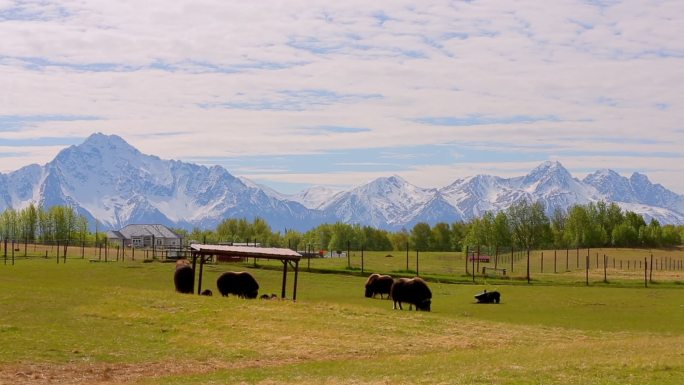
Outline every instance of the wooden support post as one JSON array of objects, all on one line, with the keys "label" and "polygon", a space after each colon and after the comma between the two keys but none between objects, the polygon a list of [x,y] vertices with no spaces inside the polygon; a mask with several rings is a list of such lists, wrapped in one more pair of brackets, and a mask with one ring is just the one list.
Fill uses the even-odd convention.
[{"label": "wooden support post", "polygon": [[281,298],[283,298],[284,299],[286,295],[286,290],[287,270],[287,261],[283,260],[283,272],[282,283]]},{"label": "wooden support post", "polygon": [[514,259],[514,251],[513,247],[511,247],[511,251],[510,272],[513,273]]},{"label": "wooden support post", "polygon": [[295,269],[294,276],[294,280],[293,297],[293,301],[296,301],[297,293],[298,276],[298,272],[299,260],[296,260],[295,262],[294,271]]},{"label": "wooden support post", "polygon": [[198,283],[198,294],[201,294],[202,289],[203,273],[203,268],[205,261],[205,257],[206,256],[202,255],[200,257],[200,265]]},{"label": "wooden support post", "polygon": [[647,268],[648,263],[646,258],[644,258],[644,281],[645,287],[648,287],[648,279],[647,275],[648,271],[648,266]]},{"label": "wooden support post", "polygon": [[544,274],[543,273],[544,269],[544,254],[542,250],[541,252],[540,269],[540,273]]},{"label": "wooden support post", "polygon": [[[194,284],[196,272],[196,265],[198,254],[199,253],[193,252],[192,253],[192,262],[193,280],[193,287],[194,289]],[[198,288],[197,294],[200,294],[200,288]]]}]

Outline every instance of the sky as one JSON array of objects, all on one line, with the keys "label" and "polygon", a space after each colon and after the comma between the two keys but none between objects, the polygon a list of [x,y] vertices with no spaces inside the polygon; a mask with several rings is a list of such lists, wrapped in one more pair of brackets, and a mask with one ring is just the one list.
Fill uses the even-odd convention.
[{"label": "sky", "polygon": [[398,175],[419,187],[443,187],[462,177],[485,173],[505,177],[524,175],[545,160],[560,161],[576,178],[606,167],[626,176],[638,171],[677,193],[684,194],[684,4],[681,0],[489,1],[254,1],[196,0],[188,1],[0,0],[0,172],[6,173],[33,163],[46,164],[63,148],[80,143],[93,133],[117,134],[145,154],[221,167],[287,194],[315,184],[346,188],[383,176]]}]

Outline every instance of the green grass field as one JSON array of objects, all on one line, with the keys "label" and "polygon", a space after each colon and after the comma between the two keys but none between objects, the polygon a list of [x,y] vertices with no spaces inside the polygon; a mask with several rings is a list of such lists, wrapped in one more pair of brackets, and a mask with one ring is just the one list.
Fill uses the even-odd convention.
[{"label": "green grass field", "polygon": [[[343,384],[682,384],[684,367],[684,285],[629,286],[522,284],[496,281],[476,285],[430,282],[434,299],[431,313],[392,310],[392,301],[363,298],[364,277],[347,274],[319,274],[299,272],[298,301],[270,301],[175,294],[173,290],[173,264],[134,262],[89,263],[88,258],[57,265],[53,259],[24,259],[11,266],[0,265],[0,384]],[[207,265],[204,284],[215,290],[215,280],[222,271],[248,269],[261,284],[260,293],[280,293],[282,271],[251,268],[247,265]],[[485,288],[502,292],[501,305],[476,305],[472,296]]]}]

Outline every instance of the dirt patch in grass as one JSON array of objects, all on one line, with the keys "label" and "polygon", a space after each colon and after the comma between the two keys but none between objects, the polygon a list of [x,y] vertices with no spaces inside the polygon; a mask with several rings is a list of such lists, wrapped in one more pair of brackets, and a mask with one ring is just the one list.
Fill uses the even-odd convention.
[{"label": "dirt patch in grass", "polygon": [[134,383],[142,379],[166,376],[188,375],[208,373],[220,370],[275,366],[295,363],[299,360],[287,360],[267,361],[258,359],[251,361],[227,362],[197,362],[182,360],[171,362],[161,362],[137,364],[107,363],[31,364],[16,364],[4,366],[0,366],[0,384],[27,385],[59,384],[70,385],[95,384],[104,384],[113,385]]}]

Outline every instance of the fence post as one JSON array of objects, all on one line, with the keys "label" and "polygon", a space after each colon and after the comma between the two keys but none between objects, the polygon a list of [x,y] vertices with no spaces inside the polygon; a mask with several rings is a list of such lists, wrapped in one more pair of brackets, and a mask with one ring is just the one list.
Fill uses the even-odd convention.
[{"label": "fence post", "polygon": [[598,270],[599,266],[599,254],[597,251],[596,256],[596,267]]},{"label": "fence post", "polygon": [[416,252],[416,276],[419,276],[419,251],[417,247]]},{"label": "fence post", "polygon": [[585,266],[585,281],[587,287],[589,284],[589,270],[590,258],[589,254],[586,255]]},{"label": "fence post", "polygon": [[542,273],[543,275],[544,261],[544,253],[545,252],[541,251],[541,255],[540,268],[540,273]]},{"label": "fence post", "polygon": [[470,246],[466,245],[465,254],[465,270],[467,276],[469,273],[468,263],[469,247]]},{"label": "fence post", "polygon": [[[475,276],[477,269],[476,271],[475,262],[475,255],[473,255],[473,257],[471,261],[472,263],[472,282],[475,282]],[[478,247],[478,256],[479,254],[479,245]]]},{"label": "fence post", "polygon": [[648,281],[647,277],[648,269],[647,263],[648,265],[647,259],[645,256],[644,261],[644,282],[646,289],[648,286]]},{"label": "fence post", "polygon": [[653,281],[652,279],[653,265],[653,255],[651,252],[650,257],[650,267],[649,276],[649,280],[652,284]]},{"label": "fence post", "polygon": [[529,284],[531,279],[530,276],[530,250],[528,246],[527,251],[527,283]]},{"label": "fence post", "polygon": [[362,245],[361,250],[361,272],[363,275],[364,271],[364,245]]},{"label": "fence post", "polygon": [[604,253],[603,259],[604,257],[604,283],[607,283],[607,257]]},{"label": "fence post", "polygon": [[496,269],[498,266],[498,261],[499,247],[500,246],[496,245],[495,250],[495,264],[494,268]]}]

